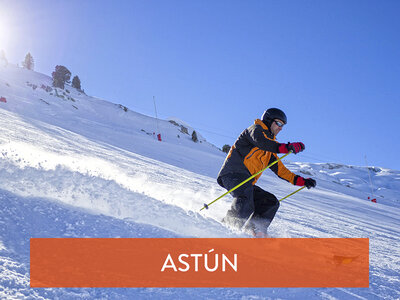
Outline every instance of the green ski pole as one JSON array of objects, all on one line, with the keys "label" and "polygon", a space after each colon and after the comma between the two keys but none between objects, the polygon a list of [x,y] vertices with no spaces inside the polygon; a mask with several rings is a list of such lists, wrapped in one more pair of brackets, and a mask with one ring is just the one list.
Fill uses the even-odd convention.
[{"label": "green ski pole", "polygon": [[279,202],[280,202],[285,199],[291,196],[305,188],[307,186],[304,186],[302,187],[290,194],[279,200]]},{"label": "green ski pole", "polygon": [[289,152],[278,159],[270,164],[266,167],[255,174],[251,176],[234,187],[230,190],[225,193],[216,199],[209,203],[204,205],[200,210],[200,211],[204,209],[208,209],[210,205],[222,198],[226,195],[233,191],[244,184],[252,179],[264,171],[269,168],[276,163],[281,160],[288,155],[292,153],[292,151],[289,151]]}]

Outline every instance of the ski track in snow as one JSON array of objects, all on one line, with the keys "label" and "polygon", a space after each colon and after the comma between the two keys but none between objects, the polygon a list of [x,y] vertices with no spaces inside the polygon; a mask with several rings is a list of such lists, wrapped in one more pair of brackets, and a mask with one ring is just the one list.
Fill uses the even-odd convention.
[{"label": "ski track in snow", "polygon": [[[0,299],[158,299],[162,298],[183,299],[400,299],[400,251],[398,245],[400,234],[399,209],[400,172],[386,169],[373,169],[374,180],[382,187],[376,190],[378,203],[368,202],[368,174],[364,168],[327,164],[287,163],[288,168],[297,173],[317,177],[317,189],[303,191],[283,201],[270,230],[273,237],[365,237],[370,239],[370,289],[257,289],[253,288],[219,289],[157,289],[151,288],[131,289],[29,289],[29,238],[36,237],[245,237],[224,227],[220,222],[231,202],[231,197],[227,196],[214,204],[206,211],[198,212],[205,202],[209,202],[226,191],[216,184],[215,177],[225,157],[204,142],[195,146],[189,139],[176,138],[176,128],[168,122],[160,124],[166,134],[166,141],[159,143],[141,131],[142,127],[150,133],[153,120],[149,117],[132,114],[127,117],[110,103],[71,92],[80,110],[66,106],[68,102],[54,99],[38,89],[33,91],[25,86],[25,81],[49,82],[49,78],[37,73],[10,69],[8,78],[0,73],[0,90],[11,102],[8,111],[0,107],[0,248]],[[279,199],[296,189],[267,170],[258,185],[274,192]],[[125,122],[117,123],[108,113],[113,109]],[[26,79],[14,79],[19,74]],[[10,87],[4,87],[4,82],[10,82]]]}]

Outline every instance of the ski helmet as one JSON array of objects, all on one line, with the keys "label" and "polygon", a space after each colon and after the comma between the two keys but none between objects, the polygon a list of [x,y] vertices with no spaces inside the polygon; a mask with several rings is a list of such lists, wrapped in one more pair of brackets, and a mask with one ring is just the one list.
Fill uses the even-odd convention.
[{"label": "ski helmet", "polygon": [[263,120],[266,124],[271,125],[272,121],[272,120],[277,119],[282,120],[286,125],[287,121],[287,118],[284,112],[281,110],[277,108],[270,108],[264,112],[262,116],[262,122]]}]

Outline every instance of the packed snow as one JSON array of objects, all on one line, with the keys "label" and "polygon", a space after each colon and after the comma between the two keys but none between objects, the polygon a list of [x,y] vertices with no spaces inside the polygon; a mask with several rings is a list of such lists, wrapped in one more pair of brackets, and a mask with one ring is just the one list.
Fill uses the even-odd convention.
[{"label": "packed snow", "polygon": [[[370,289],[350,289],[334,288],[324,289],[222,288],[218,289],[170,288],[92,289],[34,289],[29,287],[29,238],[37,237],[245,237],[240,233],[231,231],[220,222],[230,206],[231,197],[227,196],[211,206],[209,210],[200,212],[201,207],[226,191],[216,184],[215,178],[225,157],[223,152],[209,142],[197,131],[199,142],[192,142],[193,127],[176,117],[164,121],[137,113],[124,106],[89,96],[67,85],[64,90],[53,88],[50,76],[8,65],[0,66],[0,96],[5,98],[7,102],[0,102],[0,284],[0,299],[132,299],[136,298],[211,299],[399,299],[400,293],[400,253],[398,245],[400,235],[400,171],[374,167],[351,166],[328,163],[320,164],[285,162],[288,168],[299,175],[316,178],[318,184],[316,189],[304,190],[283,201],[269,232],[274,237],[296,238],[303,237],[361,237],[370,239]],[[270,171],[266,171],[259,182],[260,186],[281,198],[294,191],[295,187],[279,179]],[[162,142],[157,141],[157,134],[161,134]],[[368,198],[376,198],[377,203],[371,202]]]}]

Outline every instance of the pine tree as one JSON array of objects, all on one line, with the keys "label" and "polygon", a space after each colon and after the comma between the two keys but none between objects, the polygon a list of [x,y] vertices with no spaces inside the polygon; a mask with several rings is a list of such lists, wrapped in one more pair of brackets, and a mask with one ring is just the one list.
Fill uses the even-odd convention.
[{"label": "pine tree", "polygon": [[55,67],[55,71],[52,73],[53,83],[53,87],[57,87],[63,89],[64,89],[65,82],[66,83],[70,83],[71,72],[64,66],[58,65]]},{"label": "pine tree", "polygon": [[225,144],[224,146],[223,144],[222,150],[223,152],[228,153],[229,152],[231,147],[227,144]]},{"label": "pine tree", "polygon": [[30,70],[34,70],[34,60],[31,54],[28,52],[25,57],[25,59],[22,63],[22,66],[26,69]]},{"label": "pine tree", "polygon": [[193,131],[192,135],[192,139],[195,143],[196,141],[197,143],[198,139],[196,131]]},{"label": "pine tree", "polygon": [[72,87],[76,88],[78,91],[82,91],[81,88],[81,82],[78,76],[74,76],[72,80]]}]

